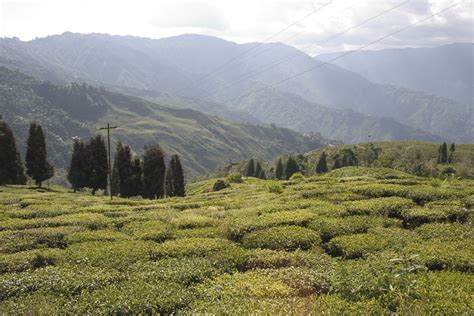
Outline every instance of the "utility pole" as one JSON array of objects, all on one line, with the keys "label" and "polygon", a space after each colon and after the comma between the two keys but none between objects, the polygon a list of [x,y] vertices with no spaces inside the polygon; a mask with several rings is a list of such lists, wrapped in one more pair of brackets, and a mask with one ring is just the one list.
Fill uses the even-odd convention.
[{"label": "utility pole", "polygon": [[110,199],[112,200],[113,198],[111,188],[112,182],[111,184],[112,179],[111,168],[111,157],[110,138],[110,130],[118,128],[118,126],[110,126],[110,124],[108,122],[107,125],[108,126],[99,128],[99,130],[107,130],[108,151],[108,164],[109,184],[109,189]]}]

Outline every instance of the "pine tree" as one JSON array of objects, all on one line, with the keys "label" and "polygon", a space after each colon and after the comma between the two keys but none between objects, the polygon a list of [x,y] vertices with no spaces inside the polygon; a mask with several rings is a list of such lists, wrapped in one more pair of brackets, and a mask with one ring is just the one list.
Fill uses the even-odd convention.
[{"label": "pine tree", "polygon": [[286,179],[288,180],[294,173],[300,172],[300,168],[298,164],[295,159],[291,156],[288,157],[290,158],[288,158],[285,170]]},{"label": "pine tree", "polygon": [[262,169],[261,170],[259,174],[258,177],[260,179],[266,180],[267,179],[265,171]]},{"label": "pine tree", "polygon": [[129,197],[133,195],[133,184],[132,180],[133,176],[132,163],[132,156],[130,147],[128,145],[124,145],[121,149],[122,150],[117,152],[117,166],[119,181],[119,192],[121,197]]},{"label": "pine tree", "polygon": [[132,162],[132,177],[131,181],[132,185],[132,196],[139,196],[143,194],[143,176],[142,165],[141,161],[139,157],[135,157]]},{"label": "pine tree", "polygon": [[260,162],[257,162],[256,164],[256,168],[255,169],[254,174],[253,176],[257,178],[259,178],[260,175],[262,171],[263,170],[261,165]]},{"label": "pine tree", "polygon": [[77,138],[74,139],[73,151],[71,159],[67,177],[73,188],[75,193],[79,189],[84,188],[87,184],[88,178],[87,180],[86,168],[87,158],[85,146],[84,142]]},{"label": "pine tree", "polygon": [[45,138],[43,131],[40,125],[33,121],[30,126],[29,133],[27,141],[27,148],[25,162],[26,160],[27,173],[35,182],[40,188],[42,186],[42,182],[46,180],[51,178],[54,174],[54,169],[52,165],[47,161],[47,156]]},{"label": "pine tree", "polygon": [[445,141],[439,148],[438,163],[443,164],[447,163],[448,161],[448,156],[447,145]]},{"label": "pine tree", "polygon": [[326,159],[326,155],[325,151],[323,151],[319,158],[318,162],[316,166],[316,173],[320,174],[325,173],[328,171],[327,163]]},{"label": "pine tree", "polygon": [[245,175],[248,177],[254,177],[255,175],[255,167],[254,160],[252,159],[250,159],[248,163],[246,168]]},{"label": "pine tree", "polygon": [[454,155],[455,149],[455,145],[453,142],[450,146],[449,152],[448,163],[450,163],[450,164],[454,162]]},{"label": "pine tree", "polygon": [[111,172],[112,172],[111,179],[111,183],[110,187],[112,195],[117,196],[119,195],[120,191],[120,180],[118,166],[119,159],[118,158],[118,153],[121,153],[123,150],[123,146],[120,140],[117,144],[114,156],[113,166]]},{"label": "pine tree", "polygon": [[283,179],[283,166],[281,157],[280,156],[276,165],[275,175],[276,179],[281,180]]},{"label": "pine tree", "polygon": [[151,199],[160,198],[164,196],[164,180],[166,167],[164,159],[164,153],[159,145],[154,145],[152,146],[146,146],[144,155],[143,160],[143,173],[144,191],[143,197]]},{"label": "pine tree", "polygon": [[100,189],[105,190],[107,189],[108,175],[108,164],[107,151],[104,139],[100,134],[96,136],[91,138],[85,146],[86,164],[85,168],[85,173],[87,177],[86,186],[92,189],[92,194],[95,195],[96,191]]},{"label": "pine tree", "polygon": [[173,195],[176,196],[185,196],[185,189],[184,174],[181,162],[179,156],[176,154],[171,157],[170,166],[172,178],[172,187]]},{"label": "pine tree", "polygon": [[25,177],[23,165],[21,161],[19,153],[16,146],[16,142],[12,132],[8,125],[4,122],[0,122],[0,185],[9,184],[26,184],[26,177]]},{"label": "pine tree", "polygon": [[358,165],[358,161],[356,156],[354,152],[350,149],[344,149],[343,154],[342,161],[342,165],[343,167],[352,166],[356,166]]}]

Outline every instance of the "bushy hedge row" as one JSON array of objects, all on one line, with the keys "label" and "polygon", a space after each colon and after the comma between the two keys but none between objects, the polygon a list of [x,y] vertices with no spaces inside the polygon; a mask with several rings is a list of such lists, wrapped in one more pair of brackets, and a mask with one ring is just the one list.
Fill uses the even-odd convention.
[{"label": "bushy hedge row", "polygon": [[318,233],[307,228],[296,226],[278,226],[255,231],[246,235],[242,239],[242,245],[247,248],[264,248],[280,250],[310,249],[313,245],[317,245],[321,244],[321,239]]}]

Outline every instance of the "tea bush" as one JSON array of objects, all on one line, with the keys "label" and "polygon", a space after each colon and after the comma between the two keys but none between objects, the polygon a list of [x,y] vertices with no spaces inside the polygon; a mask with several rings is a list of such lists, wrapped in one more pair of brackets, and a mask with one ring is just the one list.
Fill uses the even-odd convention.
[{"label": "tea bush", "polygon": [[242,240],[243,246],[247,248],[266,248],[278,250],[279,249],[283,250],[308,249],[315,245],[321,244],[321,240],[318,233],[309,229],[297,226],[281,226],[277,227],[273,227],[260,230],[245,235]]}]

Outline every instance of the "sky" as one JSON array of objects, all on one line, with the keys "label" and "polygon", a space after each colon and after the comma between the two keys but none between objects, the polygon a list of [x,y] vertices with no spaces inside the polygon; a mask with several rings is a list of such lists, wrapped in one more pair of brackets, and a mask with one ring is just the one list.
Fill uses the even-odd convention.
[{"label": "sky", "polygon": [[[185,0],[0,0],[0,37],[15,37],[26,40],[62,33],[67,31],[81,33],[106,33],[114,35],[131,35],[158,39],[188,33],[207,34],[240,43],[251,42],[283,42],[303,50],[312,55],[354,49],[417,21],[462,0],[395,0],[207,0],[191,1]],[[407,47],[431,47],[456,42],[473,42],[473,0],[465,0],[462,4],[418,26],[398,34],[370,47],[372,49]],[[401,6],[360,26],[358,24],[401,3]],[[352,29],[343,35],[334,36],[348,29]]]}]

